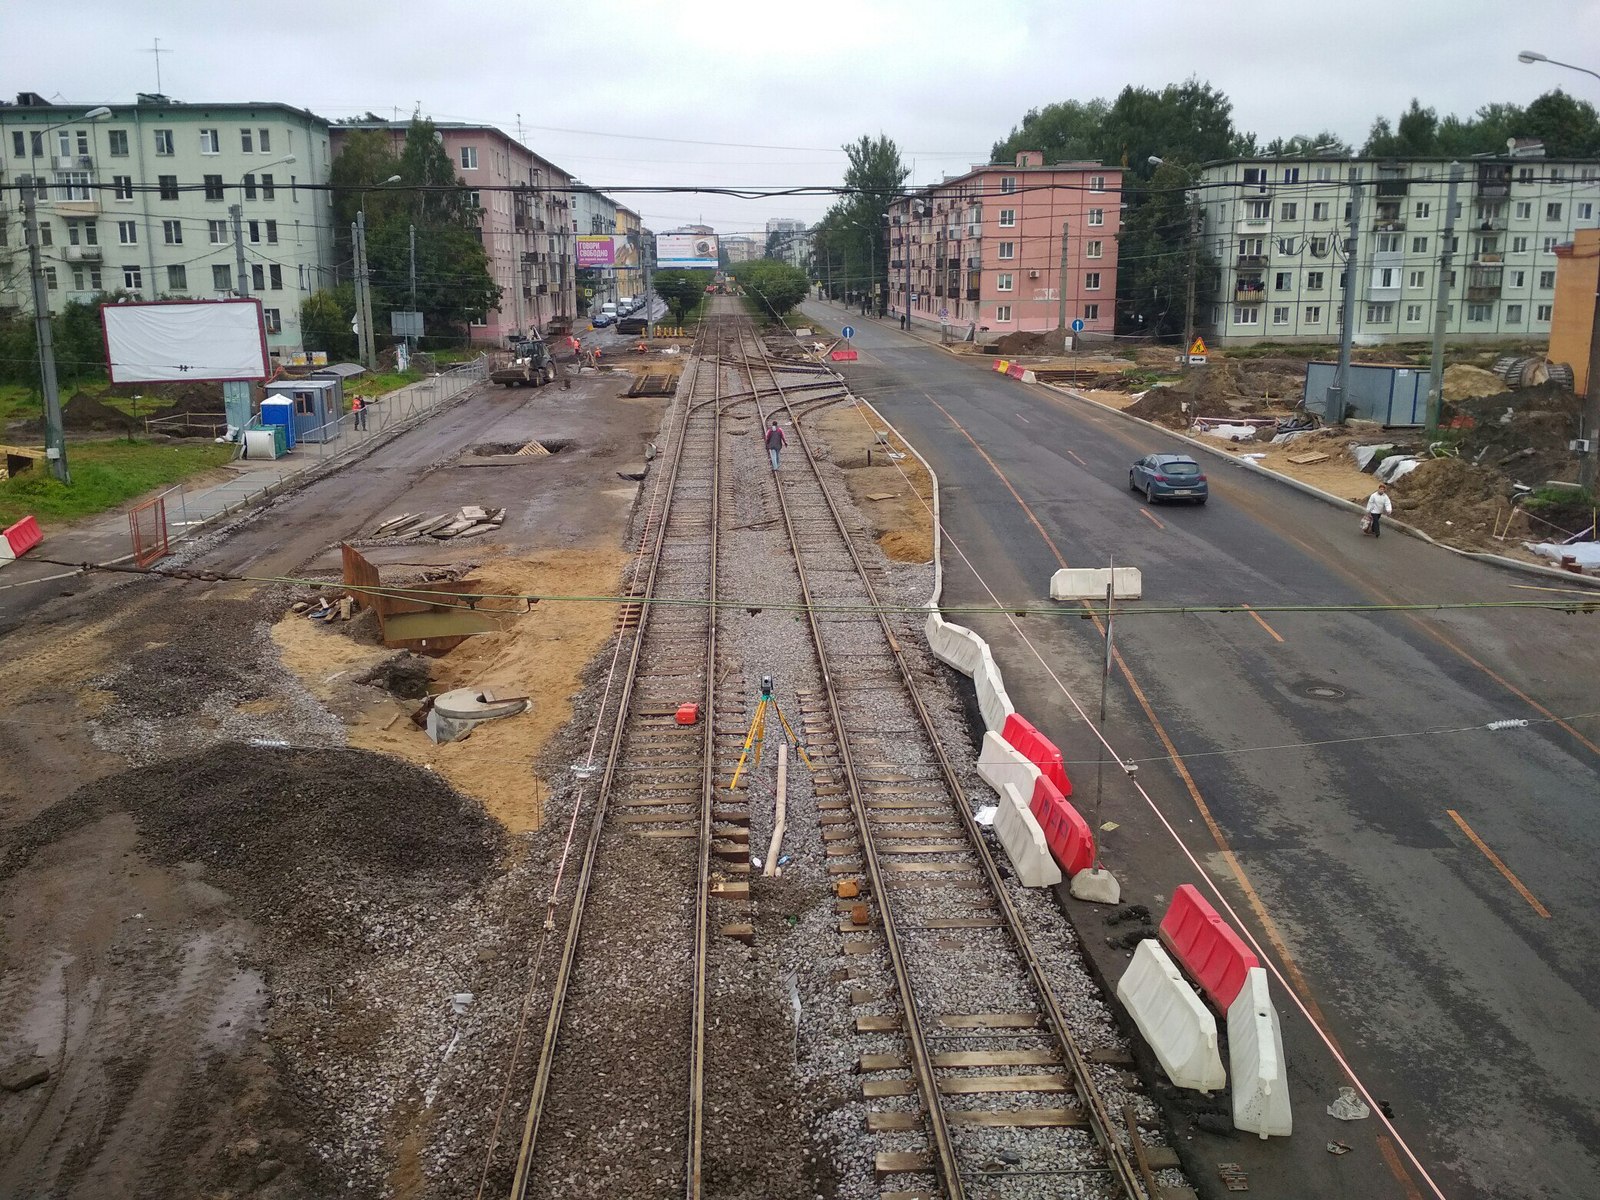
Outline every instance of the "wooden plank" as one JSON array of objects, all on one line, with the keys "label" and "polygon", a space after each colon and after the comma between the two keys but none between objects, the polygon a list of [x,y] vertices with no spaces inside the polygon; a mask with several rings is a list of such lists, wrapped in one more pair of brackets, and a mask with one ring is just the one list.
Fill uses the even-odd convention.
[{"label": "wooden plank", "polygon": [[1000,918],[982,917],[971,918],[945,918],[929,920],[916,927],[930,930],[939,929],[991,929],[1003,927],[1003,922]]},{"label": "wooden plank", "polygon": [[643,824],[647,823],[666,824],[677,824],[698,821],[698,814],[692,813],[632,813],[619,815],[617,819],[621,824]]},{"label": "wooden plank", "polygon": [[900,1016],[896,1014],[884,1014],[880,1015],[864,1015],[856,1017],[855,1026],[857,1033],[896,1032],[900,1030],[901,1026]]},{"label": "wooden plank", "polygon": [[977,871],[976,865],[961,863],[928,862],[891,862],[883,865],[889,872],[916,873],[926,873],[945,872],[955,874],[971,874]]},{"label": "wooden plank", "polygon": [[865,1072],[906,1069],[908,1065],[904,1056],[896,1054],[880,1053],[863,1053],[860,1057],[856,1068],[858,1072]]},{"label": "wooden plank", "polygon": [[940,1024],[946,1028],[955,1029],[1028,1029],[1040,1027],[1039,1015],[1031,1013],[988,1013],[986,1014],[946,1015],[938,1018]]},{"label": "wooden plank", "polygon": [[[988,887],[987,881],[979,878],[935,879],[907,878],[895,878],[887,881],[900,890],[941,888],[954,889],[983,890]],[[929,864],[891,864],[891,866],[925,866]],[[983,902],[983,898],[979,897],[973,899],[975,905]]]},{"label": "wooden plank", "polygon": [[936,842],[922,845],[908,845],[884,844],[878,847],[879,853],[902,854],[950,854],[970,851],[973,847],[963,842]]},{"label": "wooden plank", "polygon": [[900,1132],[914,1132],[922,1127],[922,1117],[920,1113],[893,1111],[869,1110],[866,1121],[867,1130],[871,1133]]},{"label": "wooden plank", "polygon": [[732,899],[749,899],[749,881],[714,881],[711,887],[711,895],[718,897]]},{"label": "wooden plank", "polygon": [[656,838],[673,838],[677,839],[694,838],[698,836],[698,828],[687,828],[683,829],[647,829],[634,831],[638,836]]},{"label": "wooden plank", "polygon": [[993,1128],[1063,1128],[1083,1126],[1089,1122],[1083,1110],[1072,1108],[1043,1108],[994,1111],[979,1111],[959,1110],[946,1112],[948,1124]]},{"label": "wooden plank", "polygon": [[[1002,1094],[1007,1093],[1065,1093],[1075,1090],[1070,1080],[1066,1075],[1031,1075],[946,1077],[936,1080],[940,1094],[951,1095]],[[916,1083],[912,1080],[896,1079],[892,1080],[864,1080],[862,1086],[863,1099],[908,1096],[916,1093]]]},{"label": "wooden plank", "polygon": [[[619,808],[635,808],[652,807],[683,806],[690,802],[671,796],[655,796],[625,799],[615,802]],[[680,794],[694,794],[692,790]]]},{"label": "wooden plank", "polygon": [[873,953],[881,948],[876,940],[854,939],[843,943],[843,952],[847,955],[859,955]]},{"label": "wooden plank", "polygon": [[897,1174],[916,1174],[928,1172],[931,1168],[932,1158],[931,1154],[925,1151],[888,1151],[876,1153],[874,1163],[875,1177],[880,1180],[885,1176]]},{"label": "wooden plank", "polygon": [[1005,1066],[1024,1066],[1057,1065],[1060,1060],[1057,1051],[1047,1048],[1009,1049],[982,1051],[952,1051],[935,1054],[933,1058],[933,1066],[943,1068],[979,1068]]},{"label": "wooden plank", "polygon": [[887,811],[929,809],[946,816],[950,815],[948,801],[888,800],[869,798],[864,801],[867,808],[874,811]]},{"label": "wooden plank", "polygon": [[936,1194],[931,1192],[918,1190],[902,1191],[884,1191],[879,1193],[878,1200],[937,1200]]},{"label": "wooden plank", "polygon": [[1313,452],[1297,455],[1292,455],[1287,458],[1289,462],[1296,465],[1305,465],[1329,460],[1331,456],[1327,453],[1317,452]]}]

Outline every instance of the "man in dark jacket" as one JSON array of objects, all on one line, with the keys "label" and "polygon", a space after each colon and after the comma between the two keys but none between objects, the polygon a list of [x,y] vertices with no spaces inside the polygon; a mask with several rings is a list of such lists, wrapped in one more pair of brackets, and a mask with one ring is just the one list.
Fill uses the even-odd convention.
[{"label": "man in dark jacket", "polygon": [[776,418],[773,418],[765,436],[765,444],[768,451],[772,469],[776,471],[779,467],[781,450],[786,446],[786,437]]}]

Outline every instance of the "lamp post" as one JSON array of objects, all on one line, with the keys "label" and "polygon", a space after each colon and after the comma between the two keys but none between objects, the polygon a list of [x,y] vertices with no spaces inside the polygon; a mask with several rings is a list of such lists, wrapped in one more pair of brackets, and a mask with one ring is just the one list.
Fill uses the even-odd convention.
[{"label": "lamp post", "polygon": [[[243,215],[242,203],[246,177],[242,176],[238,185],[241,197],[241,201],[230,206],[230,212],[236,256],[237,293],[240,298],[250,297],[250,282],[246,261],[243,237]],[[269,166],[292,164],[298,160],[295,155],[291,154],[262,165]],[[254,174],[249,171],[246,175]]]},{"label": "lamp post", "polygon": [[[46,285],[44,276],[36,208],[39,178],[31,165],[36,157],[33,138],[37,137],[41,148],[47,134],[76,123],[70,120],[44,128],[29,137],[30,177],[27,186],[22,189],[25,235],[29,259],[29,267],[46,427],[45,434],[46,454],[52,475],[65,485],[71,482],[66,450]],[[88,111],[81,120],[99,123],[113,116],[110,107],[100,106]]]},{"label": "lamp post", "polygon": [[1584,73],[1600,80],[1600,73],[1590,69],[1552,59],[1539,52],[1525,50],[1518,53],[1517,57],[1518,61],[1524,64],[1545,63]]},{"label": "lamp post", "polygon": [[[362,362],[369,370],[376,371],[376,355],[372,325],[372,315],[370,291],[370,271],[367,259],[365,234],[366,228],[364,205],[368,188],[358,190],[358,213],[352,227],[352,235],[357,313],[357,332]],[[379,186],[387,186],[400,182],[402,176],[395,174],[384,180]]]}]

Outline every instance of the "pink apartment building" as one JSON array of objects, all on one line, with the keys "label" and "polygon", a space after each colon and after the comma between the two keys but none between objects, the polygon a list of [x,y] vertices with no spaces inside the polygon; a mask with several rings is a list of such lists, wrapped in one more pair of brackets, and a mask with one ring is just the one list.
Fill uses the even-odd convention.
[{"label": "pink apartment building", "polygon": [[952,324],[962,336],[972,324],[993,334],[1058,328],[1062,279],[1062,230],[1067,230],[1066,321],[1084,320],[1084,337],[1109,337],[1114,330],[1122,170],[1089,163],[1044,164],[1041,152],[1019,152],[1014,165],[984,165],[920,190],[889,208],[889,308],[905,312],[909,289],[912,320],[933,326]]},{"label": "pink apartment building", "polygon": [[[576,318],[575,271],[571,208],[572,176],[493,126],[435,123],[460,180],[474,192],[474,201],[481,211],[480,228],[492,278],[502,290],[500,306],[470,327],[472,341],[503,346],[514,333],[546,332],[551,322]],[[378,129],[389,133],[396,155],[403,149],[408,122],[333,126],[333,154],[340,151],[342,136],[351,130]]]}]

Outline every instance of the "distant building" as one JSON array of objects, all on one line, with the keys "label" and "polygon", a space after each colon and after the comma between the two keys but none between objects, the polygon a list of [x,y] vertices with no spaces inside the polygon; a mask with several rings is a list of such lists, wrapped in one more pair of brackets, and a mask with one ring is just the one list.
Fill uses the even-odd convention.
[{"label": "distant building", "polygon": [[[1341,337],[1345,248],[1353,182],[1361,183],[1354,337],[1368,344],[1431,338],[1444,237],[1449,161],[1314,158],[1235,159],[1209,166],[1197,178],[1202,250],[1221,264],[1218,275],[1201,288],[1215,298],[1196,314],[1209,342],[1226,345],[1284,341],[1331,342]],[[1468,159],[1458,191],[1445,328],[1451,340],[1537,340],[1552,333],[1559,246],[1572,241],[1576,230],[1595,225],[1600,195],[1600,162],[1544,159],[1538,144],[1523,142],[1512,154]]]},{"label": "distant building", "polygon": [[1588,387],[1590,358],[1597,293],[1600,289],[1600,227],[1576,230],[1571,243],[1556,246],[1556,276],[1548,356],[1552,362],[1570,364],[1574,373],[1574,390],[1582,396]]},{"label": "distant building", "polygon": [[735,265],[763,257],[764,245],[753,238],[735,235],[726,237],[721,240],[721,245],[726,254],[730,265]]},{"label": "distant building", "polygon": [[616,209],[617,216],[615,230],[620,239],[617,248],[616,287],[618,296],[639,296],[643,294],[644,282],[640,251],[641,219],[637,212],[619,204]]},{"label": "distant building", "polygon": [[1012,165],[988,164],[919,190],[889,207],[888,308],[909,310],[912,320],[932,326],[973,324],[992,333],[1054,330],[1061,320],[1062,226],[1067,226],[1066,320],[1082,319],[1086,336],[1110,336],[1114,328],[1122,170],[1091,163],[1044,164],[1041,152],[1020,152]]},{"label": "distant building", "polygon": [[767,239],[762,254],[768,254],[777,259],[797,268],[806,269],[810,262],[810,241],[806,224],[800,220],[777,218],[766,221]]},{"label": "distant building", "polygon": [[81,119],[98,103],[56,104],[23,92],[14,105],[0,106],[0,164],[7,172],[0,214],[0,313],[33,311],[18,185],[27,177],[42,181],[37,213],[45,281],[51,309],[119,289],[143,299],[211,299],[236,294],[236,251],[228,208],[239,203],[250,293],[263,304],[269,351],[275,355],[302,349],[299,316],[302,300],[334,281],[330,194],[318,189],[330,180],[330,125],[324,118],[282,103],[188,103],[153,94],[139,94],[133,104],[109,104],[112,116],[101,122]]},{"label": "distant building", "polygon": [[[575,267],[571,204],[573,179],[568,173],[492,125],[435,122],[458,177],[473,193],[473,202],[482,212],[480,228],[492,278],[502,290],[500,305],[471,323],[470,336],[476,342],[504,345],[514,333],[544,332],[552,320],[576,320]],[[388,133],[397,154],[403,147],[409,121],[335,126],[333,132],[335,155],[352,130],[379,129]]]}]

